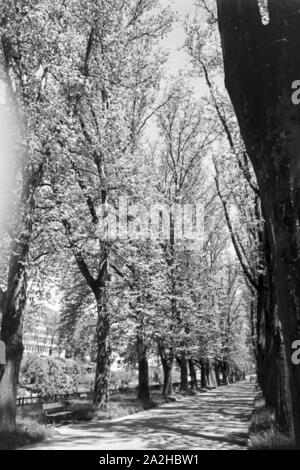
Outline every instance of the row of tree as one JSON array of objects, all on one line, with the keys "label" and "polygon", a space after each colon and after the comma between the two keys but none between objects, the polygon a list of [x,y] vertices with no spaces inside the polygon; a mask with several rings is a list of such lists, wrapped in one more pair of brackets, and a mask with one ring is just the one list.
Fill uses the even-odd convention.
[{"label": "row of tree", "polygon": [[[233,244],[249,289],[249,301],[253,343],[256,356],[259,382],[269,406],[275,410],[277,423],[300,446],[300,410],[299,406],[300,382],[300,368],[292,362],[293,346],[299,338],[299,214],[298,153],[299,115],[297,107],[292,101],[293,83],[299,75],[299,52],[296,46],[299,36],[300,17],[298,1],[272,0],[265,1],[235,0],[199,0],[198,4],[201,12],[195,20],[187,25],[187,48],[207,87],[227,148],[219,147],[214,158],[217,190],[222,204]],[[230,103],[220,81],[225,69],[225,84],[230,97]],[[220,32],[221,44],[218,38]]]},{"label": "row of tree", "polygon": [[[211,95],[198,100],[186,84],[187,76],[170,84],[163,79],[167,55],[161,52],[160,40],[172,27],[173,18],[169,11],[161,9],[157,0],[119,0],[75,1],[23,0],[14,2],[4,1],[1,6],[1,68],[7,88],[7,112],[16,116],[15,137],[12,150],[17,157],[14,182],[10,192],[10,204],[1,244],[1,308],[2,312],[1,339],[6,343],[6,365],[0,377],[0,421],[2,430],[11,431],[15,427],[17,383],[23,352],[22,333],[23,321],[39,321],[38,303],[56,293],[63,307],[59,328],[60,344],[68,344],[75,356],[87,350],[96,362],[94,406],[107,407],[112,350],[122,351],[139,365],[139,398],[149,398],[148,358],[158,350],[164,374],[163,392],[172,394],[172,373],[175,361],[180,365],[182,390],[188,388],[188,370],[194,387],[197,383],[196,366],[201,368],[201,386],[212,386],[237,380],[250,361],[251,333],[247,324],[253,299],[249,292],[255,288],[260,267],[257,263],[257,245],[262,229],[259,205],[250,190],[254,185],[246,154],[231,176],[217,156],[226,136],[230,145],[230,152],[239,158],[240,150],[234,142],[207,73],[205,75]],[[202,244],[195,244],[194,235],[182,239],[179,234],[192,219],[193,235],[200,216],[195,207],[201,206],[204,212]],[[159,203],[158,220],[155,236],[145,236],[145,207],[150,208]],[[231,224],[233,215],[244,230],[241,234],[249,246],[243,246]],[[124,193],[130,202],[122,222],[119,202]],[[179,227],[175,207],[193,207],[190,213],[181,215]],[[231,248],[231,242],[236,249],[242,271]],[[117,223],[115,236],[111,236],[113,228],[113,214]],[[217,176],[214,182],[212,160]],[[235,203],[229,209],[228,197]],[[215,111],[221,124],[216,126]],[[129,235],[121,233],[125,225]]]}]

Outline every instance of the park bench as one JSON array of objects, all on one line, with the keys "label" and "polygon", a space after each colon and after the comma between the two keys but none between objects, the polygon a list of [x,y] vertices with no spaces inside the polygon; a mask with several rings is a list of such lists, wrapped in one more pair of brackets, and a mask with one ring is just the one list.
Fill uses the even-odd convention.
[{"label": "park bench", "polygon": [[43,403],[42,406],[47,418],[51,423],[55,425],[57,421],[60,421],[68,417],[70,418],[73,414],[74,412],[73,411],[69,411],[65,409],[65,405],[61,402],[55,402],[53,403]]}]

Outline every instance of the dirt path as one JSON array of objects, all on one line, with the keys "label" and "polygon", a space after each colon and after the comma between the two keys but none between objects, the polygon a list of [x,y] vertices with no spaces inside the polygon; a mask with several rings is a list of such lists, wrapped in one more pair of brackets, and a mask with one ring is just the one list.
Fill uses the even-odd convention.
[{"label": "dirt path", "polygon": [[60,427],[56,430],[53,436],[40,444],[26,448],[28,449],[47,450],[65,449],[132,450],[189,450],[212,449],[220,450],[241,449],[246,449],[247,443],[249,422],[251,415],[254,396],[254,386],[243,382],[225,387],[221,387],[216,390],[191,397],[183,398],[179,401],[154,409],[112,421],[100,422],[100,421]]}]

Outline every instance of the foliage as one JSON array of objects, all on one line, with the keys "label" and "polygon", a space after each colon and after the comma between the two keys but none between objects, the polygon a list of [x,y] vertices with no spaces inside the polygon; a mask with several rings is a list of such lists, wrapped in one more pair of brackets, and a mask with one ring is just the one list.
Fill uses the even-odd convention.
[{"label": "foliage", "polygon": [[[18,140],[22,149],[14,189],[14,213],[20,212],[23,219],[30,222],[31,231],[28,241],[28,259],[22,261],[31,281],[23,286],[29,300],[25,312],[25,332],[43,323],[71,359],[24,357],[20,378],[42,394],[68,393],[85,386],[91,389],[91,380],[82,361],[88,356],[101,366],[111,353],[118,353],[127,365],[137,366],[140,342],[147,357],[157,355],[157,346],[162,345],[173,354],[197,361],[208,359],[227,362],[230,366],[244,369],[251,360],[249,352],[249,297],[245,296],[246,283],[232,249],[233,238],[226,227],[225,200],[247,271],[255,279],[261,267],[258,251],[257,234],[262,225],[256,216],[259,205],[252,187],[254,183],[231,107],[218,86],[218,76],[222,70],[217,44],[210,48],[216,37],[214,10],[210,2],[205,2],[205,21],[195,18],[187,25],[187,48],[194,66],[193,75],[207,77],[208,92],[199,97],[191,85],[190,77],[184,73],[167,82],[163,75],[168,57],[162,50],[161,41],[172,29],[173,15],[156,0],[104,0],[16,1],[14,10],[6,0],[1,7],[2,31],[10,54],[8,70],[6,48],[2,48],[1,62],[10,97],[10,105],[20,120]],[[174,205],[202,205],[204,212],[204,232],[198,245],[190,238],[180,240],[174,226]],[[167,236],[144,236],[141,230],[143,215],[157,203],[171,211]],[[125,222],[129,230],[127,237],[118,229],[113,237],[109,237],[110,216],[118,215],[120,196],[130,200]],[[16,220],[8,219],[8,231],[1,239],[0,286],[6,286],[10,230]],[[110,379],[113,386],[136,379],[135,372],[112,372]],[[47,317],[41,314],[40,304],[54,301],[60,307],[60,315]],[[33,201],[22,200],[22,189],[29,181]],[[228,149],[228,134],[220,117],[225,119],[233,142]],[[17,223],[14,241],[23,232]]]},{"label": "foliage", "polygon": [[48,357],[40,357],[31,355],[27,355],[22,364],[20,380],[21,384],[27,384],[31,387],[33,392],[42,394],[44,396],[51,396],[57,394],[63,394],[76,392],[81,390],[86,391],[90,389],[91,381],[91,377],[87,373],[85,365],[73,360],[67,359]]}]

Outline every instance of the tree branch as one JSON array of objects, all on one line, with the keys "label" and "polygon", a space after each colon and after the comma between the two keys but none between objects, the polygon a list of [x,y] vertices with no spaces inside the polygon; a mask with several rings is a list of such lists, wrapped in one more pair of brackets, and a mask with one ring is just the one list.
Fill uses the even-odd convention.
[{"label": "tree branch", "polygon": [[231,238],[233,244],[238,258],[244,273],[246,277],[252,286],[258,291],[258,285],[255,279],[254,279],[244,261],[243,256],[236,237],[234,232],[226,202],[221,192],[219,182],[219,172],[216,164],[214,163],[216,174],[215,180],[216,184],[217,191],[224,209],[225,216],[227,224]]}]

